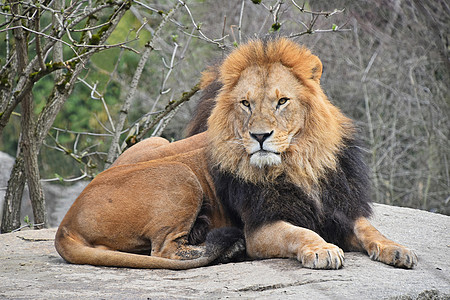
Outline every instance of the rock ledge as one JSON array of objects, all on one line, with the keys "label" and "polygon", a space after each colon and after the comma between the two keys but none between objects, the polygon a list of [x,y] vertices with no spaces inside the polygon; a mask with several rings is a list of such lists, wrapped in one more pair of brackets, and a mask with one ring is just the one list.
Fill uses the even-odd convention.
[{"label": "rock ledge", "polygon": [[413,270],[397,269],[371,260],[363,253],[346,253],[345,268],[338,270],[313,270],[302,268],[297,261],[285,259],[276,259],[219,265],[184,271],[156,270],[144,270],[70,265],[63,261],[54,249],[53,242],[56,229],[49,229],[37,231],[29,230],[0,235],[0,298],[15,299],[70,299],[74,298],[101,299],[189,299],[194,298],[213,299],[224,298],[307,299],[450,299],[450,217],[418,210],[380,205],[375,205],[375,215],[372,222],[386,236],[415,250],[419,257],[419,265]]}]

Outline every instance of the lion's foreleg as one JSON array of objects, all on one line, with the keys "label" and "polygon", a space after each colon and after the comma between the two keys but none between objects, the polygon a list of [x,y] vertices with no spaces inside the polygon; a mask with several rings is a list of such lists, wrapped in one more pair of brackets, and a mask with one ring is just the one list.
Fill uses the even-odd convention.
[{"label": "lion's foreleg", "polygon": [[373,226],[370,223],[366,218],[362,217],[355,221],[354,231],[355,235],[352,241],[356,242],[367,252],[371,259],[379,261],[396,267],[411,268],[415,266],[418,260],[416,254],[411,250],[390,240],[384,236]]},{"label": "lion's foreleg", "polygon": [[337,269],[342,267],[344,263],[344,253],[340,248],[332,244],[328,243],[316,233],[308,229],[296,226],[284,221],[279,221],[265,225],[251,232],[246,232],[246,240],[247,252],[250,257],[257,258],[271,258],[275,257],[292,258],[297,258],[302,264],[305,267],[317,269]]}]

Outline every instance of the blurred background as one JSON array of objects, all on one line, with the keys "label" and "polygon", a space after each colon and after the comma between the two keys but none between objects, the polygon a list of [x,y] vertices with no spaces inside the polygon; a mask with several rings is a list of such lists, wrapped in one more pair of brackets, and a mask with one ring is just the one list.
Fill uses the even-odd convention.
[{"label": "blurred background", "polygon": [[[373,200],[379,203],[417,208],[450,215],[449,135],[450,77],[449,43],[450,9],[448,1],[393,0],[281,1],[234,0],[230,1],[197,0],[185,1],[69,1],[55,0],[42,2],[2,3],[0,18],[0,44],[1,113],[0,166],[2,173],[0,196],[10,206],[17,202],[17,188],[7,187],[10,176],[24,182],[30,172],[18,179],[16,175],[28,165],[20,166],[17,159],[28,152],[24,136],[33,143],[37,160],[38,184],[44,184],[44,194],[37,201],[44,201],[52,225],[57,225],[64,212],[87,182],[111,163],[128,145],[150,136],[160,135],[170,140],[179,140],[201,93],[196,86],[205,67],[222,59],[232,49],[251,38],[273,34],[289,37],[311,49],[322,61],[324,69],[321,81],[323,89],[332,102],[356,122],[366,147],[373,185]],[[23,214],[33,219],[30,200],[24,200],[19,223],[24,223]],[[6,229],[4,212],[2,230]],[[31,199],[37,189],[32,187]]]}]

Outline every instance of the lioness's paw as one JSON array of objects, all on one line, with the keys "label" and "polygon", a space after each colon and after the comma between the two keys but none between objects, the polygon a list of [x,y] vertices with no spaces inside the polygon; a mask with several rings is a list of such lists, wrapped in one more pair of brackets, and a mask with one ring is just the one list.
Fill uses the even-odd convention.
[{"label": "lioness's paw", "polygon": [[341,268],[344,264],[344,252],[338,247],[329,243],[325,243],[318,246],[314,245],[308,245],[301,248],[298,258],[304,267],[315,269],[337,269]]},{"label": "lioness's paw", "polygon": [[371,244],[368,254],[371,259],[379,261],[396,267],[405,268],[413,268],[417,264],[418,260],[417,255],[411,250],[401,245],[394,243],[380,243],[376,242],[376,243]]}]

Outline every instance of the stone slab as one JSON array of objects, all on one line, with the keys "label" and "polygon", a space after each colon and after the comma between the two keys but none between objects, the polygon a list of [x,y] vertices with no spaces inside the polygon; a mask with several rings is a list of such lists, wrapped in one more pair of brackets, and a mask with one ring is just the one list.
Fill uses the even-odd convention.
[{"label": "stone slab", "polygon": [[0,235],[0,298],[11,299],[219,299],[227,298],[268,299],[450,299],[450,217],[418,210],[380,205],[375,205],[375,215],[372,221],[375,226],[388,237],[415,250],[419,258],[419,265],[413,270],[397,269],[369,259],[364,253],[346,253],[345,268],[338,270],[312,270],[304,268],[295,260],[285,259],[274,259],[219,265],[183,271],[159,270],[148,270],[86,266],[67,264],[56,252],[53,245],[55,229],[47,229],[38,231],[28,230]]}]

